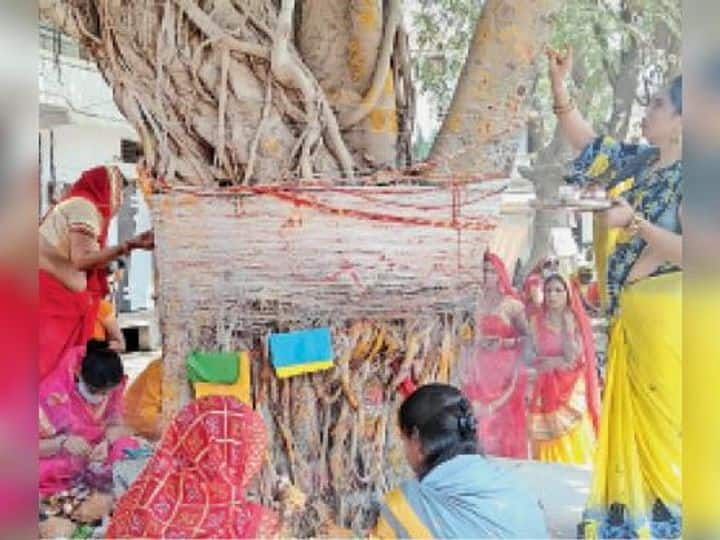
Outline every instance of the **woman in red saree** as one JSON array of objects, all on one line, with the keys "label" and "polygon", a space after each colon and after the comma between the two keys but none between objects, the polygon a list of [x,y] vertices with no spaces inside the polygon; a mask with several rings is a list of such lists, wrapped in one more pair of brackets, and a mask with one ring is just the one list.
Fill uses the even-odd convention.
[{"label": "woman in red saree", "polygon": [[109,262],[137,248],[150,249],[154,246],[152,232],[144,233],[115,247],[106,247],[108,229],[110,222],[122,205],[123,176],[116,167],[97,167],[84,172],[61,201],[46,214],[40,224],[38,260],[39,274],[39,329],[38,334],[39,378],[40,382],[53,370],[64,353],[72,347],[84,345],[92,334],[100,300],[108,294],[108,288],[105,268]]},{"label": "woman in red saree", "polygon": [[267,444],[266,430],[261,417],[246,405],[229,396],[208,396],[190,403],[175,418],[164,434],[152,458],[138,478],[118,501],[107,534],[107,538],[265,538],[275,536],[279,530],[279,516],[264,506],[246,501],[245,492],[251,481],[261,469]]},{"label": "woman in red saree", "polygon": [[530,322],[534,360],[532,364],[537,371],[529,407],[529,426],[533,458],[543,461],[576,464],[586,464],[591,462],[598,425],[600,403],[594,343],[590,322],[576,291],[560,275],[556,274],[547,278],[544,283],[544,300],[542,310],[531,317]]},{"label": "woman in red saree", "polygon": [[487,252],[484,257],[484,273],[483,294],[479,303],[476,325],[477,331],[477,347],[470,362],[462,370],[462,391],[472,402],[478,422],[478,436],[484,453],[491,455],[524,459],[528,454],[525,398],[527,381],[527,372],[521,358],[527,327],[523,304],[512,287],[506,269],[500,258]]}]

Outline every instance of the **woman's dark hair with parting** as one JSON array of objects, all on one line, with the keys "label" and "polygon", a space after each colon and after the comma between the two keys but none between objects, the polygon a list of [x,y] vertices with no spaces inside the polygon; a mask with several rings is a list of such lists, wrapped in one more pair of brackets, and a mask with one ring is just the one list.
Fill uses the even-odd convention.
[{"label": "woman's dark hair with parting", "polygon": [[422,449],[424,458],[419,477],[422,478],[438,465],[459,455],[481,453],[477,436],[477,424],[470,401],[456,388],[445,384],[434,383],[420,387],[404,401],[399,410],[399,421],[400,429],[406,437],[418,437]]},{"label": "woman's dark hair with parting", "polygon": [[116,352],[109,349],[106,341],[92,339],[87,343],[85,356],[82,361],[80,374],[85,384],[94,390],[101,391],[111,389],[115,387],[122,382],[124,375],[124,370],[120,356]]},{"label": "woman's dark hair with parting", "polygon": [[550,283],[555,282],[560,283],[565,291],[566,296],[568,305],[570,304],[570,297],[571,293],[570,291],[568,282],[561,275],[557,273],[553,273],[545,278],[543,284],[543,291],[547,288]]}]

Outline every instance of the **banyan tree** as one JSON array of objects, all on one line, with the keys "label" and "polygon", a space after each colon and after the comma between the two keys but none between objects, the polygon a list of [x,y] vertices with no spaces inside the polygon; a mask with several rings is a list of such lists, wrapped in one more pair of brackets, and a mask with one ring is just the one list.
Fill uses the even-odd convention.
[{"label": "banyan tree", "polygon": [[[143,150],[140,179],[153,215],[156,238],[157,294],[164,353],[164,414],[169,417],[191,397],[183,363],[191,350],[249,350],[252,356],[252,400],[266,420],[273,444],[255,494],[272,505],[279,477],[286,476],[307,496],[307,506],[293,518],[290,529],[296,535],[309,535],[326,516],[361,531],[373,521],[378,496],[407,474],[394,418],[402,382],[451,381],[473,324],[472,317],[484,250],[491,246],[513,264],[518,254],[511,228],[496,211],[514,161],[528,87],[549,32],[549,19],[557,0],[485,0],[455,93],[427,161],[414,164],[410,151],[416,104],[405,6],[398,0],[40,0],[41,16],[81,43],[112,87],[117,106],[137,131]],[[331,327],[335,357],[333,370],[279,380],[267,359],[267,335],[271,332],[320,327]]]}]

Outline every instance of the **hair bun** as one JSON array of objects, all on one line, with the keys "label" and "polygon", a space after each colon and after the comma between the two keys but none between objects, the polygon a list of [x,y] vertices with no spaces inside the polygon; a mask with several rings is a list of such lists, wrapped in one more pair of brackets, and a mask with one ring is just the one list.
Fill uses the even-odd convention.
[{"label": "hair bun", "polygon": [[458,429],[462,437],[475,436],[477,423],[474,415],[469,413],[465,413],[458,417]]}]

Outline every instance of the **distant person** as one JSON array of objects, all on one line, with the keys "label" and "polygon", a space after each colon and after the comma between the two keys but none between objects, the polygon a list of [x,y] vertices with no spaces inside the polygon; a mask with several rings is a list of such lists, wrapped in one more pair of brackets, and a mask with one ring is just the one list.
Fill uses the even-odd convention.
[{"label": "distant person", "polygon": [[594,339],[589,320],[576,293],[559,274],[554,274],[544,280],[544,299],[542,309],[531,316],[530,323],[532,358],[529,363],[537,374],[532,386],[531,398],[529,403],[528,424],[533,458],[541,461],[574,464],[587,464],[591,463],[599,423],[600,409],[600,393],[596,367]]},{"label": "distant person", "polygon": [[601,298],[600,294],[599,283],[593,279],[593,268],[581,267],[571,281],[571,285],[575,288],[586,312],[593,317],[597,317],[601,315],[602,311]]},{"label": "distant person", "polygon": [[559,262],[557,258],[549,257],[539,261],[527,276],[523,284],[523,300],[525,304],[526,314],[529,318],[534,313],[541,310],[543,301],[543,282],[546,277],[559,271]]},{"label": "distant person", "polygon": [[524,341],[528,332],[524,306],[519,296],[512,287],[503,263],[497,255],[487,252],[484,257],[483,268],[483,293],[478,302],[476,321],[476,348],[472,357],[466,359],[460,367],[461,387],[473,406],[478,422],[478,432],[480,443],[486,453],[490,455],[523,459],[528,457],[527,421],[525,398],[527,383],[527,372],[522,356]]},{"label": "distant person", "polygon": [[[476,431],[476,422],[470,403],[457,388],[443,384],[429,384],[419,388],[404,401],[399,411],[398,420],[408,463],[416,476],[385,495],[378,520],[370,536],[379,538],[536,539],[548,538],[544,516],[538,501],[513,473],[499,465],[489,461],[481,454]],[[330,537],[352,537],[352,532],[326,523],[322,532]]]},{"label": "distant person", "polygon": [[109,282],[110,296],[111,300],[116,307],[116,313],[117,311],[117,304],[120,299],[119,294],[122,290],[123,284],[127,269],[126,263],[124,259],[120,258],[110,265],[108,272],[109,272]]}]

